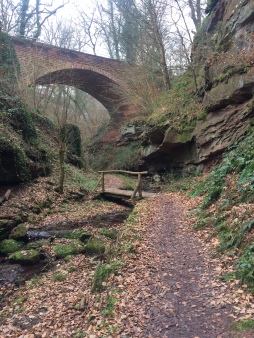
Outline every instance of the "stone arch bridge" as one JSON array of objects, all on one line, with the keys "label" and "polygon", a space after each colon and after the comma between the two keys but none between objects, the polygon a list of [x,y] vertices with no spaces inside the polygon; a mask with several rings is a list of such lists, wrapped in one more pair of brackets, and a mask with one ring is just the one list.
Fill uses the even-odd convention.
[{"label": "stone arch bridge", "polygon": [[128,100],[127,95],[125,90],[126,84],[123,79],[130,66],[124,62],[58,47],[18,37],[11,37],[21,66],[21,78],[23,83],[27,85],[43,85],[56,83],[61,84],[70,85],[88,93],[104,105],[116,122],[125,119],[125,116],[130,114],[130,104],[127,104]]}]

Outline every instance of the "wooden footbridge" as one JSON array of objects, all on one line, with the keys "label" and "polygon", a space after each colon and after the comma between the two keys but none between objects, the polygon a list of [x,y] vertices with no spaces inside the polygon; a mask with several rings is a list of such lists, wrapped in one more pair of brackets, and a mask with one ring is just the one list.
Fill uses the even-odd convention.
[{"label": "wooden footbridge", "polygon": [[[108,196],[125,198],[129,198],[134,199],[138,193],[138,198],[144,198],[142,197],[149,198],[153,197],[156,195],[155,193],[142,191],[142,175],[145,175],[149,173],[147,171],[137,172],[128,171],[122,170],[108,170],[106,171],[100,171],[98,172],[102,174],[101,179],[102,184],[101,189],[102,187],[101,195]],[[134,191],[114,188],[108,188],[110,187],[105,188],[105,175],[107,174],[111,174],[113,173],[121,173],[133,175],[137,175],[137,183],[134,189]]]}]

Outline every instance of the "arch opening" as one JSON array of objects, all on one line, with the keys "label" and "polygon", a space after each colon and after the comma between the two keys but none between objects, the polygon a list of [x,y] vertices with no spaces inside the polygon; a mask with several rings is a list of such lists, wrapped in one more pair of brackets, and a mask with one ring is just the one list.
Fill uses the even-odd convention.
[{"label": "arch opening", "polygon": [[47,85],[54,84],[65,85],[69,86],[74,87],[90,95],[100,102],[108,111],[111,116],[124,104],[124,100],[123,89],[113,80],[104,75],[98,73],[91,70],[83,69],[64,69],[53,72],[51,72],[40,77],[35,81],[35,85]]}]

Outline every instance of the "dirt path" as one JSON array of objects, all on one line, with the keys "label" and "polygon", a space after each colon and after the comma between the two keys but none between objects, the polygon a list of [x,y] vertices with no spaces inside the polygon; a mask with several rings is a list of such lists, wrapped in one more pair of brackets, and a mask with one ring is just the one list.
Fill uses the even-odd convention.
[{"label": "dirt path", "polygon": [[[187,214],[198,203],[198,199],[189,199],[177,193],[161,194],[152,199],[144,200],[136,204],[133,218],[126,224],[119,224],[119,229],[124,229],[119,244],[123,249],[119,251],[121,256],[114,259],[125,262],[124,267],[108,278],[105,289],[101,294],[91,293],[91,287],[94,276],[94,271],[99,262],[92,257],[79,254],[67,262],[60,260],[53,270],[45,273],[31,283],[13,289],[0,291],[0,296],[8,297],[0,313],[0,338],[72,338],[76,337],[99,338],[241,338],[254,338],[254,332],[242,333],[228,331],[230,323],[239,319],[254,317],[254,308],[253,295],[248,294],[234,282],[224,283],[217,278],[222,268],[221,257],[213,257],[214,247],[211,240],[207,241],[205,232],[198,233],[192,230],[192,224]],[[54,220],[64,219],[73,220],[87,217],[88,209],[94,214],[98,212],[98,206],[105,213],[115,211],[118,206],[109,204],[105,205],[96,201],[90,201],[89,203],[69,204],[66,213],[47,215]],[[122,179],[109,175],[106,183],[115,188],[122,184]],[[78,304],[86,294],[87,303],[83,312],[74,307]],[[114,300],[114,304],[109,303],[110,298]],[[65,277],[59,280],[56,275]],[[105,315],[106,306],[109,314]]]},{"label": "dirt path", "polygon": [[205,244],[198,239],[186,221],[186,213],[188,209],[184,207],[183,200],[176,194],[161,195],[153,201],[153,215],[143,230],[142,237],[142,243],[138,250],[138,255],[129,263],[130,267],[126,272],[125,278],[123,300],[120,306],[120,312],[125,307],[127,331],[120,337],[143,337],[162,338],[166,337],[175,338],[183,337],[188,338],[253,337],[252,335],[240,335],[236,333],[228,332],[228,326],[237,317],[236,312],[232,305],[233,301],[233,295],[228,294],[227,286],[216,278],[218,273]]}]

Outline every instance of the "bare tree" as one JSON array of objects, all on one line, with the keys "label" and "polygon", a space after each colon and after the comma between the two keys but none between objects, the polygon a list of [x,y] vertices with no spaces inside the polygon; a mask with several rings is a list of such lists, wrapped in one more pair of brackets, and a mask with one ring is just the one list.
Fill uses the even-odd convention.
[{"label": "bare tree", "polygon": [[50,44],[63,48],[66,48],[81,51],[85,51],[85,47],[89,45],[88,44],[87,38],[84,32],[80,26],[71,20],[66,19],[57,17],[53,20],[49,20],[43,28],[42,37],[44,42]]},{"label": "bare tree", "polygon": [[11,32],[12,31],[16,28],[18,24],[17,19],[17,11],[19,7],[19,3],[18,1],[6,0],[0,0],[0,20],[2,24],[2,27],[3,31],[7,32]]},{"label": "bare tree", "polygon": [[121,55],[120,46],[120,37],[122,17],[120,12],[118,11],[117,7],[114,2],[114,0],[108,0],[105,6],[98,3],[97,7],[99,11],[100,19],[100,24],[101,30],[103,34],[105,43],[107,47],[110,57],[118,60],[122,59]]},{"label": "bare tree", "polygon": [[57,6],[53,6],[53,0],[46,2],[41,1],[43,0],[20,0],[22,1],[1,0],[0,4],[1,6],[0,11],[1,19],[3,23],[3,28],[6,32],[10,33],[14,33],[18,34],[22,36],[30,37],[34,39],[38,39],[41,34],[42,28],[46,21],[51,17],[57,13],[59,9],[63,8],[70,0],[62,0],[61,4]]}]

